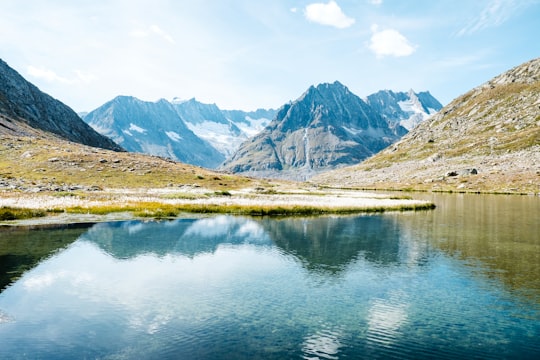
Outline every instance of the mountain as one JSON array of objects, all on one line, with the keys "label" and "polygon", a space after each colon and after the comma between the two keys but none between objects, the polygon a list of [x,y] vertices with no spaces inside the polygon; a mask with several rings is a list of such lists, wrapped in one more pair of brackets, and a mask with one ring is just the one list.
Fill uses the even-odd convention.
[{"label": "mountain", "polygon": [[312,180],[317,183],[338,186],[376,188],[416,189],[450,191],[478,191],[536,193],[540,191],[540,59],[535,59],[514,68],[473,89],[452,101],[438,113],[416,127],[398,142],[357,166],[341,169],[321,175]]},{"label": "mountain", "polygon": [[182,119],[173,105],[165,100],[154,102],[145,102],[133,97],[119,96],[86,115],[83,119],[98,132],[111,138],[129,151],[149,154],[168,158],[190,164],[211,168],[216,167],[224,160],[224,156],[206,141],[196,136],[188,127]]},{"label": "mountain", "polygon": [[250,137],[254,136],[265,128],[277,114],[277,110],[273,109],[257,109],[256,111],[252,111],[248,112],[239,110],[221,110],[225,117],[231,121],[246,134]]},{"label": "mountain", "polygon": [[172,101],[173,105],[176,111],[185,122],[189,129],[193,131],[197,136],[205,140],[209,143],[225,157],[232,155],[243,141],[261,131],[264,126],[269,123],[275,114],[275,110],[260,110],[257,112],[246,112],[238,110],[225,111],[220,109],[214,104],[206,104],[199,102],[195,99],[191,99],[186,101]]},{"label": "mountain", "polygon": [[70,108],[61,102],[42,92],[35,86],[27,81],[17,72],[0,59],[0,134],[4,134],[20,136],[43,132],[53,134],[63,139],[90,146],[117,151],[124,150],[108,138],[99,134],[89,126]]},{"label": "mountain", "polygon": [[441,103],[428,92],[415,93],[412,89],[408,92],[394,92],[390,90],[383,90],[368,96],[366,102],[384,118],[392,124],[398,124],[410,131],[416,126],[437,112],[443,107]]},{"label": "mountain", "polygon": [[400,125],[392,126],[370,106],[357,96],[350,92],[348,88],[336,81],[332,84],[327,83],[311,87],[297,100],[283,106],[278,112],[274,120],[260,133],[242,144],[235,154],[221,166],[222,170],[256,176],[285,177],[291,179],[304,179],[322,171],[357,163],[379,151],[403,136],[408,131]]}]

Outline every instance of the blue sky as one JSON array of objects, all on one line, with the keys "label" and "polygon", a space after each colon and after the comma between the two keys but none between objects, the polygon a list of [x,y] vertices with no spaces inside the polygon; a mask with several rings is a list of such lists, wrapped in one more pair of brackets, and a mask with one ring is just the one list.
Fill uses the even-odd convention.
[{"label": "blue sky", "polygon": [[177,98],[188,99],[194,97],[203,102],[216,104],[223,109],[253,110],[260,107],[276,108],[298,97],[311,85],[338,80],[362,97],[382,89],[429,91],[444,104],[502,72],[540,55],[540,0],[201,0],[78,0],[0,0],[0,57],[38,87],[78,111],[93,110],[118,95],[129,95],[150,101]]}]

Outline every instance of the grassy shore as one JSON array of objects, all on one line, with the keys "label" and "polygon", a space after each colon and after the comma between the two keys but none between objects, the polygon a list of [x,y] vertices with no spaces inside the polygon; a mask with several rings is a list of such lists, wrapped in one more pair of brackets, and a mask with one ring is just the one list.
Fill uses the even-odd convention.
[{"label": "grassy shore", "polygon": [[284,189],[270,194],[260,192],[256,189],[244,189],[233,191],[205,192],[201,189],[187,192],[179,192],[163,189],[144,189],[132,190],[119,189],[90,193],[66,193],[24,194],[4,193],[0,194],[0,224],[21,224],[23,219],[43,218],[41,222],[54,221],[62,215],[70,214],[66,219],[75,219],[94,214],[92,221],[111,214],[123,214],[122,218],[174,218],[186,213],[221,213],[256,216],[277,216],[367,213],[391,211],[405,211],[428,210],[436,207],[432,203],[409,198],[357,191],[298,189],[288,191]]}]

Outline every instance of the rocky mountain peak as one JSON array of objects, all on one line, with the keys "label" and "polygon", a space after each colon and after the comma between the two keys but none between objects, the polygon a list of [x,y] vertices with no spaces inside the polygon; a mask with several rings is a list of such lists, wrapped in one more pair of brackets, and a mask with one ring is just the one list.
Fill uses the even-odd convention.
[{"label": "rocky mountain peak", "polygon": [[125,96],[119,96],[95,110],[86,115],[84,120],[99,132],[112,138],[129,151],[144,153],[165,157],[191,164],[209,167],[214,167],[220,164],[224,159],[223,155],[205,141],[194,134],[188,127],[171,103],[162,99],[156,102],[143,101],[133,97]]},{"label": "rocky mountain peak", "polygon": [[336,82],[309,87],[298,99],[283,106],[269,126],[258,135],[242,144],[236,153],[224,163],[223,169],[235,172],[245,172],[257,176],[273,176],[304,179],[318,172],[358,162],[380,150],[407,132],[399,125],[392,127],[365,102],[337,80]]},{"label": "rocky mountain peak", "polygon": [[17,72],[0,59],[0,115],[5,119],[9,118],[11,123],[9,127],[11,134],[17,134],[18,123],[22,123],[31,128],[54,134],[66,140],[95,147],[118,151],[124,150],[110,139],[98,133],[85,123],[81,119],[71,108],[41,91],[35,86],[26,80]]},{"label": "rocky mountain peak", "polygon": [[225,124],[229,123],[216,104],[207,104],[199,102],[194,98],[180,103],[172,103],[175,109],[185,122],[195,124],[199,124],[207,121]]},{"label": "rocky mountain peak", "polygon": [[322,99],[326,99],[337,96],[344,96],[350,94],[349,89],[338,81],[331,83],[322,83],[316,86],[312,85],[305,91],[303,95],[299,97],[297,101],[305,101],[310,98],[313,101],[321,101]]}]

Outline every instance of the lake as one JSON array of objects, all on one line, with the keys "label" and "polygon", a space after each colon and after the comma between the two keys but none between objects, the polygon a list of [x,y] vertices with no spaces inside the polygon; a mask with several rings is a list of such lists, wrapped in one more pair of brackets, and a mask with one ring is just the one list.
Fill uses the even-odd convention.
[{"label": "lake", "polygon": [[169,221],[132,221],[33,228],[0,228],[0,358],[5,359],[386,359],[539,359],[540,351],[540,198],[527,196],[444,194],[413,194],[436,202],[436,211],[389,213],[373,215],[272,218],[240,217],[219,215],[206,217],[190,216]]}]

